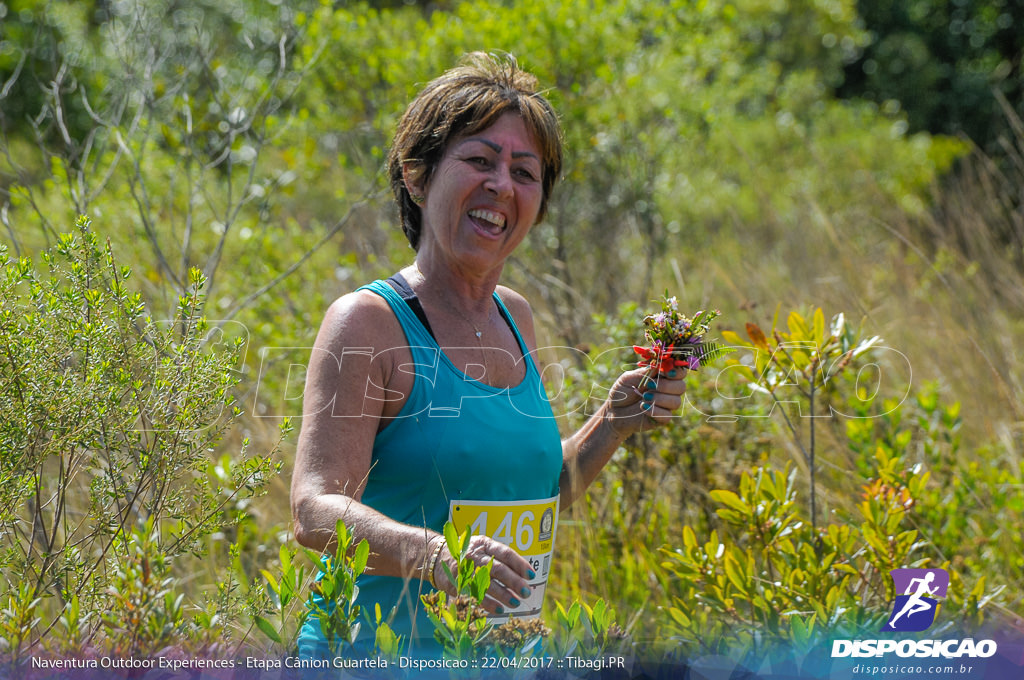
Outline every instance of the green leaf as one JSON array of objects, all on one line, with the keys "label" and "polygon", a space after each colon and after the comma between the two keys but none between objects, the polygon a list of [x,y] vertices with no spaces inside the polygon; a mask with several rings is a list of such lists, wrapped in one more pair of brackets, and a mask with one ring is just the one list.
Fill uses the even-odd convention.
[{"label": "green leaf", "polygon": [[458,583],[458,579],[451,569],[447,562],[442,561],[441,565],[446,576],[450,582],[457,585]]},{"label": "green leaf", "polygon": [[477,569],[474,578],[474,583],[472,596],[479,601],[482,601],[489,587],[491,580],[490,572],[493,562],[489,562],[483,567]]},{"label": "green leaf", "polygon": [[748,590],[739,563],[731,551],[725,553],[724,567],[726,575],[729,580],[732,584],[741,594],[746,595]]},{"label": "green leaf", "polygon": [[582,610],[580,603],[578,601],[574,601],[567,612],[566,617],[567,627],[571,629],[575,628],[579,621]]},{"label": "green leaf", "polygon": [[451,522],[447,522],[444,526],[443,531],[449,552],[454,558],[459,559],[461,553],[460,548],[459,535],[453,523]]},{"label": "green leaf", "polygon": [[716,514],[723,519],[732,524],[742,526],[746,524],[747,519],[747,515],[731,510],[724,508],[716,508]]},{"label": "green leaf", "polygon": [[800,615],[794,615],[789,617],[793,639],[798,649],[805,648],[811,638],[814,626],[815,618],[813,614],[806,624]]},{"label": "green leaf", "polygon": [[338,546],[341,548],[340,554],[344,555],[351,543],[351,538],[349,530],[342,519],[338,519],[335,526]]},{"label": "green leaf", "polygon": [[446,608],[441,610],[440,614],[446,626],[450,629],[454,630],[456,627],[456,620],[453,614]]},{"label": "green leaf", "polygon": [[733,347],[746,347],[750,346],[750,343],[744,342],[736,332],[727,330],[723,330],[721,333],[723,340]]},{"label": "green leaf", "polygon": [[353,576],[358,576],[364,572],[368,560],[369,550],[369,544],[366,539],[362,539],[358,545],[352,561]]},{"label": "green leaf", "polygon": [[712,342],[705,342],[700,345],[697,355],[702,364],[710,362],[735,351],[734,347],[719,344]]},{"label": "green leaf", "polygon": [[591,620],[595,628],[602,630],[607,629],[610,622],[611,613],[605,600],[602,598],[595,603],[591,613]]},{"label": "green leaf", "polygon": [[684,547],[690,550],[696,548],[698,544],[695,533],[689,525],[683,526],[682,537]]},{"label": "green leaf", "polygon": [[709,496],[715,501],[733,509],[742,514],[749,515],[750,511],[750,506],[746,503],[734,492],[730,490],[725,490],[718,489],[710,491]]},{"label": "green leaf", "polygon": [[261,574],[267,582],[271,590],[275,593],[279,594],[281,590],[280,586],[275,575],[267,570],[261,570]]},{"label": "green leaf", "polygon": [[255,616],[255,622],[257,626],[264,634],[269,639],[278,644],[282,644],[282,638],[271,622],[260,616]]},{"label": "green leaf", "polygon": [[684,628],[689,628],[691,621],[687,615],[679,609],[671,606],[668,611],[671,618],[677,623]]},{"label": "green leaf", "polygon": [[787,324],[791,341],[805,341],[810,340],[810,330],[804,317],[795,311],[791,311],[787,319]]}]

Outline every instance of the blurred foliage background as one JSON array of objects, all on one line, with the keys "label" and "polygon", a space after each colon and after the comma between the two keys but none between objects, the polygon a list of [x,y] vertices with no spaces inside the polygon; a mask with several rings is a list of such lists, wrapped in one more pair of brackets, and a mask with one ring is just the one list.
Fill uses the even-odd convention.
[{"label": "blurred foliage background", "polygon": [[[6,250],[5,335],[3,470],[20,484],[5,501],[6,653],[57,645],[165,645],[288,648],[287,635],[257,639],[254,623],[282,604],[260,573],[280,568],[279,548],[289,541],[290,442],[279,434],[300,421],[303,368],[323,311],[334,298],[411,260],[381,171],[396,118],[419,87],[472,50],[508,50],[537,75],[563,120],[568,160],[549,212],[506,266],[505,281],[532,300],[556,413],[567,432],[585,415],[591,392],[624,367],[649,301],[668,288],[685,308],[720,307],[723,327],[742,336],[748,322],[820,345],[828,339],[784,322],[839,312],[860,335],[885,339],[828,383],[835,400],[807,405],[794,377],[792,395],[769,400],[724,363],[693,376],[678,428],[628,441],[583,504],[563,516],[552,602],[603,597],[637,638],[676,641],[689,651],[752,644],[749,632],[767,626],[784,639],[805,642],[849,605],[833,592],[860,593],[861,615],[888,607],[886,566],[948,565],[962,583],[950,606],[981,626],[991,616],[1013,622],[1023,612],[1021,551],[1024,364],[1024,72],[1020,4],[1007,0],[899,3],[870,0],[527,0],[412,3],[254,0],[6,0],[0,3],[0,218]],[[148,320],[175,322],[180,345],[220,370],[220,393],[183,390],[179,403],[218,402],[175,428],[215,428],[206,440],[152,437],[142,444],[176,464],[152,469],[149,457],[136,458],[140,476],[108,485],[195,484],[199,522],[188,523],[188,504],[121,507],[92,554],[78,554],[83,518],[96,516],[103,491],[71,474],[111,476],[101,452],[125,446],[87,406],[99,374],[108,402],[138,380],[158,380],[159,371],[104,374],[158,346]],[[736,593],[693,576],[717,558],[760,579],[755,549],[777,550],[742,513],[764,492],[777,495],[786,524],[804,527],[788,563],[790,601],[760,592],[759,613],[738,614],[736,599],[755,601],[749,579],[730,579]],[[76,316],[91,309],[121,309],[122,320],[106,329],[16,324],[35,308]],[[160,630],[116,628],[99,616],[135,597],[158,604]],[[54,435],[30,427],[51,392],[77,394],[74,408],[51,410]],[[829,547],[861,580],[855,592],[841,569],[807,573]],[[125,565],[168,578],[126,594]],[[82,351],[84,346],[135,348],[86,371],[101,352]],[[767,487],[748,481],[742,503],[720,494],[759,474],[773,479]],[[54,248],[79,263],[32,270]],[[715,559],[698,548],[711,535],[731,548]],[[903,527],[890,552],[868,536]],[[57,435],[78,417],[91,438]],[[67,584],[90,581],[74,611]],[[18,405],[25,391],[40,391],[36,411]],[[54,468],[66,479],[52,495],[44,481]],[[865,543],[841,534],[842,526],[861,527]],[[812,428],[818,445],[813,463],[804,454]],[[811,494],[825,523],[808,522]],[[791,494],[770,470],[792,475]],[[68,338],[47,350],[47,332]],[[46,304],[46,285],[64,302]],[[54,576],[56,563],[79,580]],[[82,277],[83,261],[100,274]]]}]

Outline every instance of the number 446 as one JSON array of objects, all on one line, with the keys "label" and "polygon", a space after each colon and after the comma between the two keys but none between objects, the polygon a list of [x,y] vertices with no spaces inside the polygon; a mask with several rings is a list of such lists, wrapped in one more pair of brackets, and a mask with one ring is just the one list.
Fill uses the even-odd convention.
[{"label": "number 446", "polygon": [[[512,547],[521,552],[532,546],[534,539],[534,530],[532,524],[536,517],[532,511],[524,510],[516,519],[513,511],[508,511],[504,516],[491,537],[496,540]],[[471,534],[478,535],[488,535],[488,511],[483,511],[470,526]],[[513,523],[515,519],[515,529],[513,533]]]}]

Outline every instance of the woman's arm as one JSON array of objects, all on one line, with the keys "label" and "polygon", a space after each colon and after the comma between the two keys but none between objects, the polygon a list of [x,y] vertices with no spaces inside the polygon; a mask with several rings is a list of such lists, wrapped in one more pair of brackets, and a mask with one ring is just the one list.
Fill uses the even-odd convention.
[{"label": "woman's arm", "polygon": [[[357,540],[366,538],[371,548],[367,572],[403,578],[427,578],[423,567],[444,537],[426,528],[402,524],[360,502],[371,467],[373,444],[381,425],[397,414],[412,383],[412,376],[396,370],[397,365],[408,360],[405,335],[385,300],[365,290],[342,297],[329,308],[312,351],[305,386],[302,421],[291,488],[291,504],[296,541],[307,547],[323,551],[334,547],[336,521],[343,520]],[[479,564],[493,560],[491,598],[485,605],[494,612],[501,603],[508,605],[527,588],[528,563],[507,547],[487,537],[473,537],[468,556]],[[434,574],[435,582],[452,591],[439,563]],[[454,568],[454,560],[444,546],[439,560]]]},{"label": "woman's arm", "polygon": [[625,372],[616,381],[605,401],[578,431],[563,441],[563,465],[560,481],[560,510],[569,507],[591,484],[621,444],[633,433],[669,424],[682,404],[682,396],[685,391],[685,372],[679,369],[657,379],[649,377],[649,369],[643,368]]},{"label": "woman's arm", "polygon": [[[665,425],[670,422],[682,404],[682,396],[685,391],[685,371],[681,369],[655,379],[649,377],[650,369],[642,368],[625,372],[617,379],[605,401],[580,429],[562,442],[563,464],[560,480],[560,510],[569,507],[590,485],[626,438],[635,432]],[[527,301],[520,295],[506,288],[500,288],[499,293],[516,322],[529,349],[536,356],[536,339],[531,309]]]},{"label": "woman's arm", "polygon": [[396,337],[394,331],[401,332],[384,300],[369,292],[357,292],[341,298],[328,309],[309,359],[303,403],[303,416],[292,481],[291,502],[296,538],[301,545],[319,550],[333,548],[336,521],[341,518],[357,536],[369,540],[374,550],[367,569],[380,574],[403,577],[419,576],[430,535],[422,528],[409,527],[393,521],[359,502],[370,470],[373,442],[385,413],[385,388],[393,371],[394,352],[387,351],[404,343],[404,337]]}]

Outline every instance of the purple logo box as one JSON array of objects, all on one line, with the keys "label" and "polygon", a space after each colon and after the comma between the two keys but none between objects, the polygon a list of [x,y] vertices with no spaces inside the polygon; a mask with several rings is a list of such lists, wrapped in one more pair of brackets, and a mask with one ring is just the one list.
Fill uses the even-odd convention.
[{"label": "purple logo box", "polygon": [[[943,569],[928,569],[902,568],[890,571],[895,587],[895,594],[899,596],[912,594],[908,592],[912,581],[919,580],[928,581],[932,592],[928,597],[937,598],[946,598],[950,579],[948,573]],[[930,579],[927,574],[932,574]]]}]

